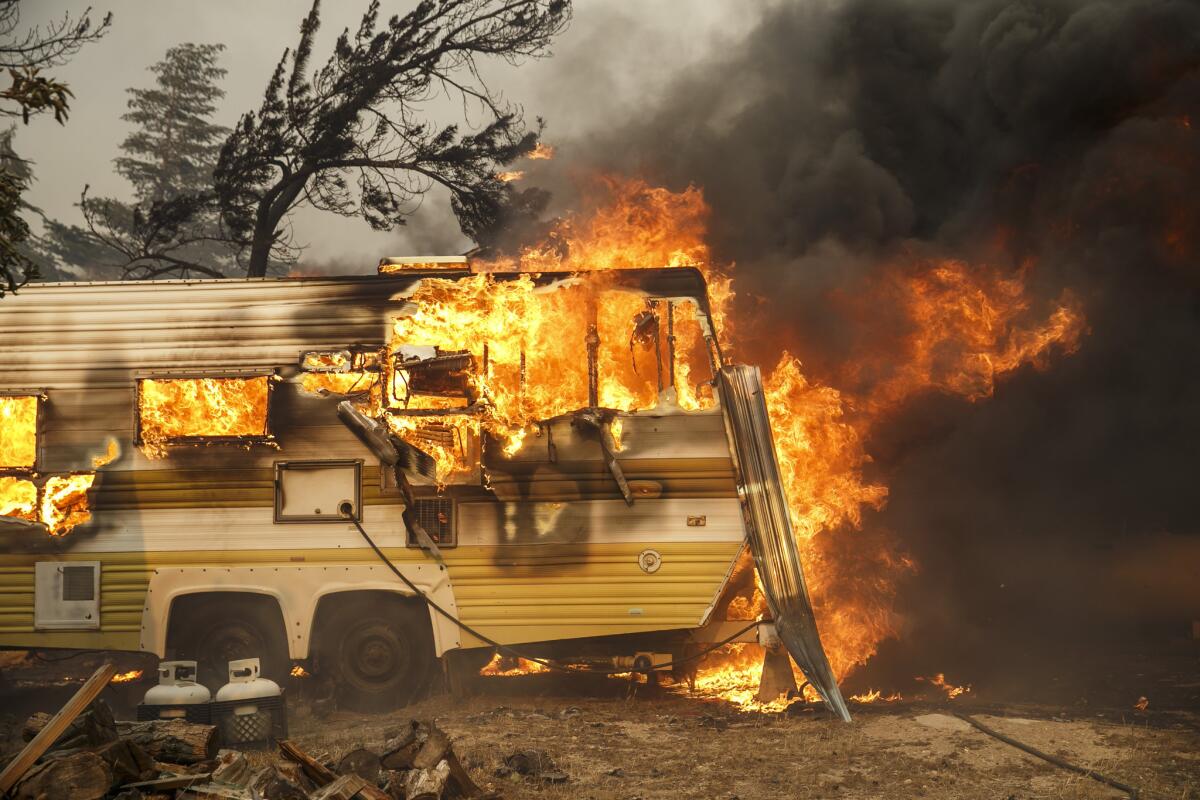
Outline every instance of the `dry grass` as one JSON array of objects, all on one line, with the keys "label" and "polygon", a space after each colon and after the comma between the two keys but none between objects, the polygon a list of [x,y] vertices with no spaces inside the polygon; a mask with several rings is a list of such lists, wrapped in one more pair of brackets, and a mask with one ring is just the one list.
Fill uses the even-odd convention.
[{"label": "dry grass", "polygon": [[[481,785],[491,784],[509,798],[622,800],[680,798],[1011,798],[1114,798],[1121,794],[1086,778],[1053,767],[979,733],[947,714],[948,706],[920,705],[864,709],[849,726],[816,711],[792,716],[744,714],[723,706],[669,695],[649,700],[491,696],[456,700],[439,696],[398,713],[373,717],[338,714],[324,721],[301,716],[293,724],[294,738],[310,749],[334,757],[356,746],[379,746],[385,730],[410,717],[433,718],[456,739],[456,751]],[[1151,728],[1100,721],[1066,721],[982,715],[981,720],[1034,746],[1148,790],[1142,797],[1185,798],[1200,787],[1200,737],[1193,728]],[[541,785],[526,778],[495,775],[505,755],[522,748],[544,749],[572,779],[564,785]]]}]

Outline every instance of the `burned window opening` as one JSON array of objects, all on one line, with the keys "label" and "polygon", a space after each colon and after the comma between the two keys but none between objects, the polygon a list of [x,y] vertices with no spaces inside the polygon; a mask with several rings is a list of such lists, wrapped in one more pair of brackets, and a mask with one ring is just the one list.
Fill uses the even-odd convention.
[{"label": "burned window opening", "polygon": [[272,376],[264,374],[249,376],[179,377],[145,378],[137,380],[135,442],[150,459],[166,457],[168,448],[188,446],[232,444],[244,446],[273,443],[269,416],[274,381]]},{"label": "burned window opening", "polygon": [[37,467],[39,423],[43,396],[39,394],[0,395],[0,473],[32,473]]},{"label": "burned window opening", "polygon": [[653,347],[655,356],[657,389],[661,397],[664,387],[662,344],[659,320],[658,301],[647,301],[647,308],[636,315],[633,320],[633,330],[629,339],[629,348],[631,364],[635,375],[640,375],[637,360],[637,352],[638,346],[647,347]]},{"label": "burned window opening", "polygon": [[[496,448],[503,457],[513,457],[543,422],[592,409],[616,415],[641,411],[708,410],[717,404],[710,384],[714,370],[713,336],[702,299],[656,295],[614,283],[601,275],[576,276],[547,283],[524,275],[508,278],[476,275],[454,280],[425,278],[411,296],[409,308],[394,320],[387,410],[391,427],[399,437],[424,450],[442,448],[434,458],[454,457],[454,470],[439,464],[439,480],[467,470],[458,448],[436,438],[436,429],[420,432],[421,425],[451,425],[482,434],[479,450]],[[460,415],[470,417],[470,424],[454,418]]]},{"label": "burned window opening", "polygon": [[399,413],[467,408],[477,401],[473,380],[475,372],[475,360],[468,351],[444,352],[435,347],[432,354],[417,354],[402,351],[394,358],[391,385],[391,407]]},{"label": "burned window opening", "polygon": [[354,397],[372,395],[372,404],[377,406],[376,390],[379,384],[381,370],[380,353],[376,350],[353,347],[339,350],[307,351],[301,354],[299,365],[301,372],[298,382],[302,392],[323,396]]}]

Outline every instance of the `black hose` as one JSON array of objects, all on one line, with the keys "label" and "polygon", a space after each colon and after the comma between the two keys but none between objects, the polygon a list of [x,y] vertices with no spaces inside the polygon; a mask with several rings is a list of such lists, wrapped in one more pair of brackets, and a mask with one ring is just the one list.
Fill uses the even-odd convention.
[{"label": "black hose", "polygon": [[965,713],[955,713],[956,716],[982,732],[996,739],[1061,768],[1093,779],[1101,783],[1124,792],[1133,800],[1137,800],[1139,796],[1139,789],[1117,781],[1093,770],[1078,766],[1012,738],[993,729]]},{"label": "black hose", "polygon": [[465,632],[507,655],[535,663],[550,669],[572,674],[591,674],[612,675],[633,672],[648,672],[664,669],[699,659],[724,646],[731,643],[743,634],[756,627],[759,623],[755,621],[723,640],[695,653],[660,664],[656,664],[642,670],[620,669],[575,669],[563,667],[538,657],[524,654],[507,645],[503,645],[462,622],[431,599],[405,576],[376,544],[354,516],[347,514],[347,518],[354,524],[364,539],[383,563],[417,596],[431,608]]}]

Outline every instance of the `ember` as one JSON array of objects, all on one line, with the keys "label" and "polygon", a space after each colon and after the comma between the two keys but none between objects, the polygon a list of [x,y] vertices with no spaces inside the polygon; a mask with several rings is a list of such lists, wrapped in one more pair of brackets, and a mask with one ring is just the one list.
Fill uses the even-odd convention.
[{"label": "ember", "polygon": [[869,704],[877,702],[896,702],[903,699],[901,693],[897,692],[884,696],[880,690],[869,689],[867,692],[861,694],[849,696],[849,700],[864,704]]},{"label": "ember", "polygon": [[144,671],[140,670],[133,670],[125,672],[117,673],[110,679],[110,683],[115,684],[130,682],[134,681],[142,677]]},{"label": "ember", "polygon": [[953,699],[971,691],[971,685],[957,686],[947,682],[943,673],[938,673],[931,678],[919,677],[914,678],[919,681],[926,681],[945,692],[948,699]]},{"label": "ember", "polygon": [[310,674],[303,666],[296,664],[298,665],[293,665],[289,673],[292,678],[305,678],[310,676]]},{"label": "ember", "polygon": [[479,675],[491,677],[511,677],[549,672],[549,667],[523,658],[504,657],[500,653],[496,653],[488,664],[480,670]]}]

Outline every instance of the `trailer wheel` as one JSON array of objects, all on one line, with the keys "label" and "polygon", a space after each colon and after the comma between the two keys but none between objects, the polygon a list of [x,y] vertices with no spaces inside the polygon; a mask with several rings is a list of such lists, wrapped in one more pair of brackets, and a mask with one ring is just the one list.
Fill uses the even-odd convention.
[{"label": "trailer wheel", "polygon": [[378,711],[394,709],[410,702],[426,688],[433,661],[432,641],[427,619],[409,603],[392,598],[372,600],[360,597],[340,601],[324,616],[317,644],[322,672],[329,672],[334,680],[339,707],[360,711]]},{"label": "trailer wheel", "polygon": [[248,597],[208,595],[180,598],[172,611],[169,633],[171,647],[177,658],[197,661],[198,681],[214,691],[228,682],[228,661],[256,657],[261,659],[262,675],[282,685],[288,673],[288,654],[281,613],[271,599],[252,596]]}]

